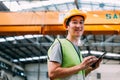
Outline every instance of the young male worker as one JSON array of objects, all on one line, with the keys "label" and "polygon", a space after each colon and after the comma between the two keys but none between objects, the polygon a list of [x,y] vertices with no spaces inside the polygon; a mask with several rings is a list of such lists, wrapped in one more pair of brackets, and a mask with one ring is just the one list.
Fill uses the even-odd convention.
[{"label": "young male worker", "polygon": [[85,80],[85,76],[87,76],[87,74],[99,67],[100,61],[96,64],[94,68],[93,68],[90,66],[98,60],[99,59],[94,56],[90,56],[86,57],[83,59],[79,49],[78,47],[79,43],[78,45],[79,40],[82,35],[84,31],[84,22],[86,18],[86,14],[76,9],[71,9],[66,15],[64,19],[63,26],[67,28],[66,29],[68,32],[67,37],[64,39],[56,39],[48,51],[48,73],[50,80]]}]

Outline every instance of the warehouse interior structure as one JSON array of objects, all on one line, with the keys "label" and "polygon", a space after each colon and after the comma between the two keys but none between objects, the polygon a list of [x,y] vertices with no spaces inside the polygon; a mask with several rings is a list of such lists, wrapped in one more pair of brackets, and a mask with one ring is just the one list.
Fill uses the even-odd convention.
[{"label": "warehouse interior structure", "polygon": [[[81,52],[82,53],[84,57],[91,55],[94,55],[98,57],[104,53],[108,53],[103,58],[101,65],[103,67],[94,72],[89,75],[89,79],[87,80],[118,80],[120,79],[119,74],[120,76],[120,38],[120,1],[118,0],[0,0],[0,80],[50,80],[48,79],[47,70],[47,52],[50,46],[56,38],[65,38],[66,36],[66,31],[64,27],[62,25],[62,21],[66,11],[68,11],[71,9],[76,8],[83,11],[87,13],[87,19],[85,22],[85,30],[84,34],[81,38],[80,46]],[[8,78],[4,79],[3,78],[4,76]],[[113,73],[110,72],[115,71],[115,74]],[[108,72],[104,72],[107,71],[108,69]],[[108,74],[110,75],[105,75]]]}]

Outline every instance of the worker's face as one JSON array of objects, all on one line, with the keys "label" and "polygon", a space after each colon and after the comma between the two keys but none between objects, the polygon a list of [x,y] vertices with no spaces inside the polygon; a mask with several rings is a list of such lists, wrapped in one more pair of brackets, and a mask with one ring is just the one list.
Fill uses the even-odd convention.
[{"label": "worker's face", "polygon": [[83,34],[84,30],[84,22],[83,17],[79,16],[75,16],[73,17],[72,17],[70,21],[68,27],[67,25],[68,34],[70,34],[70,35],[75,37],[79,37]]}]

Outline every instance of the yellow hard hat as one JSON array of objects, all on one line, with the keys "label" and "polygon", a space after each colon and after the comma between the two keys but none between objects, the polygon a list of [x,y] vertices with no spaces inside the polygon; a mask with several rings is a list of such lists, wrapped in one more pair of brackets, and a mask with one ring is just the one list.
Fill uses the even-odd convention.
[{"label": "yellow hard hat", "polygon": [[86,13],[83,12],[77,9],[73,9],[69,11],[65,16],[63,22],[63,26],[66,27],[66,23],[69,18],[73,16],[79,15],[84,17],[84,21],[85,20],[87,16]]}]

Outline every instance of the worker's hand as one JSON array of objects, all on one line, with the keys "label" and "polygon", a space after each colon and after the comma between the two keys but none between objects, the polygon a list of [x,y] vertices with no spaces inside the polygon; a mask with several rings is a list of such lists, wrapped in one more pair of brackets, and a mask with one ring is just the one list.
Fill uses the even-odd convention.
[{"label": "worker's hand", "polygon": [[[90,66],[94,63],[99,59],[94,56],[87,56],[89,57],[85,57],[80,65],[82,68],[83,69],[85,70],[86,69],[90,67],[92,67]],[[96,66],[97,68],[97,65]]]},{"label": "worker's hand", "polygon": [[[97,60],[97,62],[93,63],[93,65],[91,65],[92,70],[94,70],[99,67],[102,60],[102,58],[98,60]],[[94,66],[93,65],[94,65]]]}]

